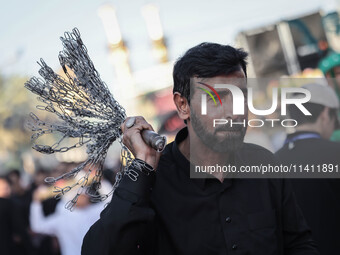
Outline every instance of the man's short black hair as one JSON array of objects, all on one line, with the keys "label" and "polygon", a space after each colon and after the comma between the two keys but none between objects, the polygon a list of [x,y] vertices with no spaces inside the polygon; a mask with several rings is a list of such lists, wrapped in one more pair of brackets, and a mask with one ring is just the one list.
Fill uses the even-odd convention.
[{"label": "man's short black hair", "polygon": [[[288,105],[288,111],[291,118],[297,121],[298,125],[305,124],[310,124],[315,123],[322,112],[325,108],[325,106],[320,104],[312,103],[304,103],[303,106],[313,115],[304,115],[304,113],[300,112],[302,111],[295,106],[297,105]],[[331,119],[336,118],[337,118],[337,109],[334,109],[330,108],[329,111],[329,115]]]},{"label": "man's short black hair", "polygon": [[242,69],[247,77],[246,65],[247,65],[246,59],[248,55],[246,52],[241,49],[232,48],[232,46],[213,43],[204,42],[190,49],[181,57],[177,60],[174,66],[173,73],[174,86],[173,93],[178,92],[190,102],[190,79],[194,76],[205,78],[209,78],[224,74],[226,75]]}]

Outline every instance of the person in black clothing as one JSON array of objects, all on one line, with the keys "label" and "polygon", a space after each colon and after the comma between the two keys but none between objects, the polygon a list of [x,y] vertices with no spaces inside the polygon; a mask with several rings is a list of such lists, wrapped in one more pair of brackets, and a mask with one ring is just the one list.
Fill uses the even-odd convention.
[{"label": "person in black clothing", "polygon": [[188,126],[179,131],[174,142],[168,144],[161,155],[144,143],[140,132],[145,129],[152,130],[151,126],[141,117],[130,117],[122,124],[123,142],[130,150],[136,158],[130,168],[139,173],[136,181],[126,174],[115,191],[110,204],[104,209],[99,220],[90,228],[83,241],[82,254],[125,254],[129,255],[140,254],[150,255],[207,254],[211,255],[234,254],[309,254],[319,254],[311,237],[310,232],[298,207],[289,182],[281,179],[243,179],[229,178],[222,173],[207,173],[204,178],[191,178],[190,173],[191,165],[218,164],[232,164],[237,166],[247,164],[277,164],[276,159],[272,153],[259,146],[243,143],[246,128],[236,128],[226,127],[213,129],[212,118],[224,118],[237,121],[247,120],[247,114],[234,116],[232,112],[232,95],[226,90],[218,90],[223,105],[216,107],[213,100],[208,100],[207,107],[209,115],[199,116],[202,92],[203,83],[208,86],[216,84],[233,84],[244,90],[246,86],[246,52],[232,47],[211,43],[202,43],[186,52],[174,65],[174,100],[180,117]]},{"label": "person in black clothing", "polygon": [[32,254],[31,251],[32,251],[30,241],[27,230],[24,223],[22,216],[10,196],[12,191],[8,179],[0,176],[0,251],[1,255],[13,255],[18,254],[22,255],[27,254]]},{"label": "person in black clothing", "polygon": [[9,183],[6,178],[0,176],[0,232],[0,248],[1,254],[8,255],[13,253],[14,244],[13,237],[14,233],[13,228],[13,220],[12,216],[13,212],[13,207],[10,199],[9,199],[11,191]]},{"label": "person in black clothing", "polygon": [[[304,105],[311,113],[311,116],[302,115],[294,106],[289,106],[289,111],[291,118],[295,119],[299,124],[296,128],[296,132],[288,135],[285,144],[276,154],[281,159],[283,163],[300,165],[311,168],[312,165],[316,166],[324,164],[336,166],[340,167],[340,143],[332,142],[328,140],[336,127],[340,126],[337,117],[337,112],[339,107],[339,103],[336,95],[330,87],[317,84],[309,84],[303,87],[307,89],[311,92],[311,97],[310,102]],[[340,254],[340,235],[339,231],[340,227],[340,180],[335,178],[331,179],[307,178],[312,176],[307,175],[305,179],[292,179],[293,187],[299,204],[308,224],[311,228],[313,237],[317,243],[321,254]]]}]

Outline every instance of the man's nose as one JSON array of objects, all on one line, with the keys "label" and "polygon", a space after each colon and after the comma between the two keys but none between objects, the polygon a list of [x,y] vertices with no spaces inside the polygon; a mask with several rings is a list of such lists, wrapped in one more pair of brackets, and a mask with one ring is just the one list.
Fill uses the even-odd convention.
[{"label": "man's nose", "polygon": [[241,118],[247,115],[248,113],[248,109],[247,104],[248,103],[244,102],[244,110],[243,114],[239,114],[235,115],[234,112],[233,96],[229,95],[224,98],[223,107],[223,113],[225,118],[228,119],[233,119],[233,120]]},{"label": "man's nose", "polygon": [[233,114],[233,98],[230,94],[224,97],[223,107],[223,110],[224,118],[229,119],[236,119],[234,118],[238,117]]}]

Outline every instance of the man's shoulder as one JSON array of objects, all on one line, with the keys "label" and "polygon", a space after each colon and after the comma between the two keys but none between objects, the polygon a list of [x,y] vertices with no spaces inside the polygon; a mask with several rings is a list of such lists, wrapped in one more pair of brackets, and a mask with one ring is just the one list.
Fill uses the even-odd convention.
[{"label": "man's shoulder", "polygon": [[168,166],[170,165],[168,164],[174,164],[174,160],[173,151],[174,142],[170,142],[172,143],[167,144],[163,151],[162,152],[160,159],[159,164],[164,164]]},{"label": "man's shoulder", "polygon": [[[275,155],[270,151],[262,146],[250,143],[243,143],[243,144],[239,151],[241,152],[256,153],[261,154],[265,154],[273,156]],[[167,144],[163,152],[162,153],[162,158],[168,158],[172,156],[172,148],[174,144],[174,142],[170,142],[172,143]]]},{"label": "man's shoulder", "polygon": [[171,143],[167,144],[162,152],[161,157],[163,158],[167,158],[171,156],[172,154],[172,148],[174,144],[174,142],[169,142]]},{"label": "man's shoulder", "polygon": [[241,149],[241,150],[256,151],[262,153],[268,153],[272,155],[274,154],[267,149],[259,145],[251,143],[243,143],[243,145]]},{"label": "man's shoulder", "polygon": [[247,162],[252,163],[260,163],[258,164],[267,163],[277,163],[278,161],[276,156],[270,151],[262,146],[250,143],[244,143],[242,147],[237,153],[241,158]]},{"label": "man's shoulder", "polygon": [[261,155],[263,156],[264,155],[270,157],[275,157],[273,153],[267,149],[259,145],[250,143],[244,143],[241,149],[240,150],[241,153],[249,153],[261,156]]}]

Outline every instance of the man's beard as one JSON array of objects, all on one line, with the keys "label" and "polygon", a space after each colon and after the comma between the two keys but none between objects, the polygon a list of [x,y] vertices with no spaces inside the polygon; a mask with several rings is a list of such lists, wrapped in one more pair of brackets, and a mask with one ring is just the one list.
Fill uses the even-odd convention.
[{"label": "man's beard", "polygon": [[[207,129],[207,125],[212,125],[212,123],[208,123],[205,125],[201,122],[200,118],[198,118],[195,112],[191,108],[191,120],[192,126],[196,134],[203,143],[208,147],[217,152],[232,152],[237,150],[241,148],[243,144],[244,137],[247,129],[247,126],[244,127],[243,124],[238,124],[231,126],[227,124],[220,125],[216,126],[214,132],[210,133]],[[225,137],[217,136],[217,131],[228,131],[224,133]],[[237,119],[232,122],[239,122],[243,123],[243,119]],[[190,146],[195,146],[194,144],[190,144]]]}]

